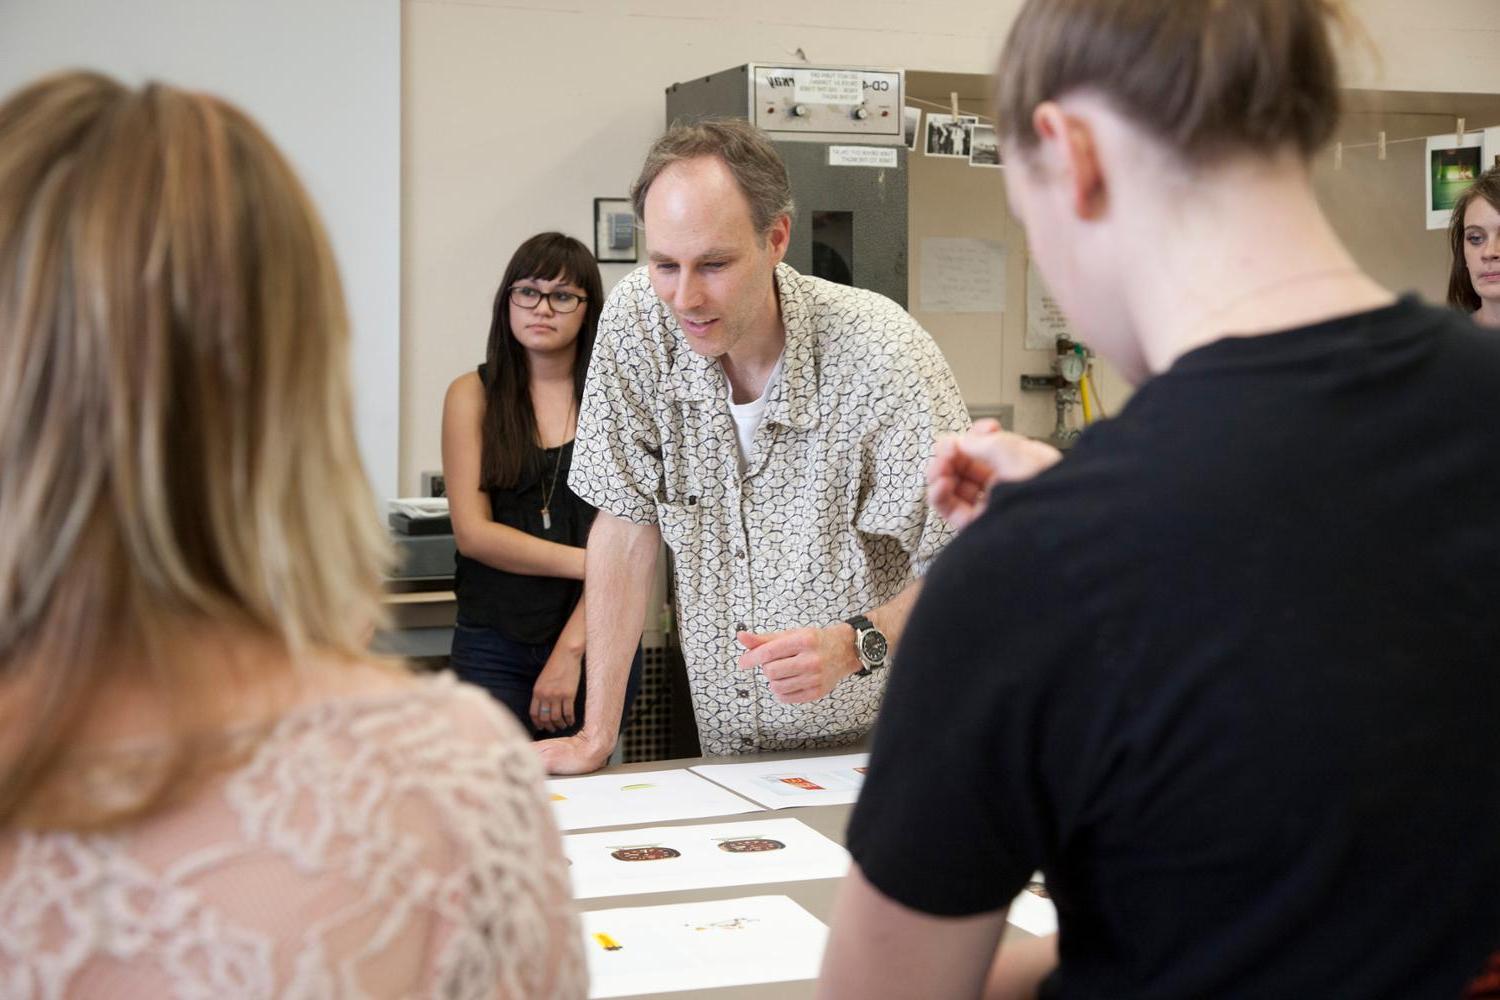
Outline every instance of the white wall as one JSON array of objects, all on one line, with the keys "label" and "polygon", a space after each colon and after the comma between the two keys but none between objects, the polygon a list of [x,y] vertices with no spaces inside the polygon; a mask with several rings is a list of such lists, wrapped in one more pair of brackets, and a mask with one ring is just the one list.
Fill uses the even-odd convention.
[{"label": "white wall", "polygon": [[132,84],[151,78],[221,94],[251,113],[290,157],[324,217],[340,264],[353,323],[356,408],[362,452],[376,491],[393,496],[397,485],[400,250],[400,0],[0,0],[0,93],[7,93],[44,72],[67,68],[99,69]]},{"label": "white wall", "polygon": [[1356,33],[1346,41],[1343,66],[1346,86],[1383,90],[1488,93],[1500,91],[1500,71],[1495,54],[1500,43],[1500,3],[1495,0],[1349,0],[1358,22]]}]

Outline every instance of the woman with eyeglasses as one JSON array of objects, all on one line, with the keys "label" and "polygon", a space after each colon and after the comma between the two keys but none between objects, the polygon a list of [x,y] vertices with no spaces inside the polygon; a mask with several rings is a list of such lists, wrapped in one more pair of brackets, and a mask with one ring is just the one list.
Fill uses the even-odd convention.
[{"label": "woman with eyeglasses", "polygon": [[[514,253],[495,296],[484,365],[454,380],[446,395],[443,419],[443,466],[458,554],[455,581],[458,614],[449,664],[459,677],[484,688],[513,711],[534,738],[574,734],[583,722],[584,545],[595,511],[569,490],[568,479],[579,403],[603,301],[600,273],[591,252],[576,239],[552,231],[529,238]],[[628,715],[640,674],[639,652],[633,665],[625,705]]]}]

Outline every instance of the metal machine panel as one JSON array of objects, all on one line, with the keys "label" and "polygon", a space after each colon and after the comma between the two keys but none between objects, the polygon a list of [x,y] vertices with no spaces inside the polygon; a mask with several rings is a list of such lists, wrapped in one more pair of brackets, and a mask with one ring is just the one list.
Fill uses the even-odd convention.
[{"label": "metal machine panel", "polygon": [[[908,223],[907,154],[904,146],[889,151],[896,154],[897,165],[893,168],[829,166],[829,147],[801,142],[774,143],[787,164],[797,208],[786,260],[798,272],[841,281],[840,263],[848,268],[846,283],[880,293],[905,308],[907,301],[908,264],[907,253]],[[841,235],[838,216],[843,216],[852,232]]]},{"label": "metal machine panel", "polygon": [[[907,300],[907,150],[903,142],[901,109],[904,98],[904,70],[833,67],[782,66],[752,63],[673,85],[666,89],[666,124],[712,117],[753,120],[770,134],[787,165],[797,211],[786,262],[799,271],[879,292],[905,307]],[[800,103],[808,113],[790,114]]]},{"label": "metal machine panel", "polygon": [[748,68],[751,121],[780,139],[805,138],[832,141],[859,136],[860,141],[894,144],[902,142],[903,71],[899,70],[776,66],[752,63]]},{"label": "metal machine panel", "polygon": [[885,145],[903,144],[902,107],[904,100],[904,70],[751,63],[667,87],[667,123],[707,117],[743,117],[781,140],[819,142],[856,142]]}]

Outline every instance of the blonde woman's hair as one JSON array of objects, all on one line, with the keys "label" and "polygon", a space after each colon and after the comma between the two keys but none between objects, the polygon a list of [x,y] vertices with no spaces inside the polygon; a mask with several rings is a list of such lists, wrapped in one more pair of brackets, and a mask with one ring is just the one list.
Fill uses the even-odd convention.
[{"label": "blonde woman's hair", "polygon": [[[132,90],[100,75],[78,72],[42,79],[0,104],[0,824],[91,826],[150,812],[204,765],[202,707],[222,692],[228,665],[173,657],[171,639],[187,631],[231,628],[266,640],[295,659],[310,652],[359,657],[379,616],[379,583],[388,548],[356,450],[347,360],[348,324],[330,245],[307,196],[276,147],[245,114],[221,100],[156,83]],[[51,803],[47,784],[65,766],[76,729],[121,682],[147,691],[168,710],[167,750],[135,793],[104,804]]]}]

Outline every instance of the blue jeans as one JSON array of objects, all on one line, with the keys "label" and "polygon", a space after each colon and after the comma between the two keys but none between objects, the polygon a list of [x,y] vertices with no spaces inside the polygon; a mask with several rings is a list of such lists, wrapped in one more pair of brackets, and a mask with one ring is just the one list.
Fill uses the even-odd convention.
[{"label": "blue jeans", "polygon": [[[581,674],[575,702],[575,726],[566,730],[548,732],[536,729],[532,724],[530,713],[533,687],[553,648],[554,643],[528,644],[512,641],[491,628],[469,624],[461,619],[455,625],[449,664],[459,679],[483,688],[512,712],[534,740],[573,735],[581,729],[585,719],[586,663]],[[620,724],[623,730],[639,686],[643,655],[638,647],[631,665]]]}]

